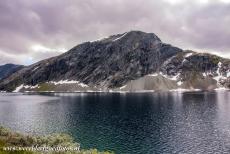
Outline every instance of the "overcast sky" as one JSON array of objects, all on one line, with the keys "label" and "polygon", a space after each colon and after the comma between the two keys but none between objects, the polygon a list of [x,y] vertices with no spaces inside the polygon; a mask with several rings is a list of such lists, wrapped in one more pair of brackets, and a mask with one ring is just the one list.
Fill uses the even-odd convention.
[{"label": "overcast sky", "polygon": [[87,41],[95,40],[113,34],[121,33],[132,30],[139,30],[147,32],[152,32],[158,35],[162,41],[169,43],[184,49],[191,49],[203,52],[212,52],[230,58],[230,0],[4,0],[0,0],[0,64],[9,63],[25,64],[26,65],[36,62],[42,59],[60,54],[80,43]]}]

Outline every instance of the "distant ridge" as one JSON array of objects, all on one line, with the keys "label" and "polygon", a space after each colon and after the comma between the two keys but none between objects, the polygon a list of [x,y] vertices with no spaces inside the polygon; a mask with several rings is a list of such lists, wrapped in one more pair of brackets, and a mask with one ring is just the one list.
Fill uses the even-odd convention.
[{"label": "distant ridge", "polygon": [[0,79],[6,78],[8,76],[23,68],[23,66],[21,65],[10,64],[6,64],[4,65],[0,65]]}]

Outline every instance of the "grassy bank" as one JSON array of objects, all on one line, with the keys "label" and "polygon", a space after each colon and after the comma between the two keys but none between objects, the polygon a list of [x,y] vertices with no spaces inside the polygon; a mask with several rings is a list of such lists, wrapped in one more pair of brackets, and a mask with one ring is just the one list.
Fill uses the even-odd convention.
[{"label": "grassy bank", "polygon": [[100,152],[96,149],[92,149],[88,150],[80,149],[80,151],[73,150],[61,151],[57,152],[51,151],[27,150],[23,149],[19,150],[6,150],[6,148],[17,147],[15,148],[21,147],[19,148],[32,147],[49,147],[53,148],[58,147],[72,148],[76,148],[80,146],[80,144],[74,142],[72,137],[66,134],[54,134],[46,136],[38,136],[26,135],[11,131],[11,130],[0,126],[0,154],[44,154],[42,153],[51,154],[57,154],[55,153],[62,154],[111,154],[111,152]]}]

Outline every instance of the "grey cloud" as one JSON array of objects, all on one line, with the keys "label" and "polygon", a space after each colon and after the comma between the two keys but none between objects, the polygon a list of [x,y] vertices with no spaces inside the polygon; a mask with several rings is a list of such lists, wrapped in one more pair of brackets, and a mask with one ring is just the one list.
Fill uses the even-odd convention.
[{"label": "grey cloud", "polygon": [[[199,4],[195,1],[191,1],[185,0],[178,4],[172,5],[164,0],[160,1],[154,0],[115,0],[111,1],[107,0],[42,0],[38,1],[24,0],[18,0],[16,1],[0,1],[0,52],[5,58],[0,59],[0,63],[15,62],[27,64],[27,59],[31,57],[33,62],[52,56],[60,54],[59,49],[64,48],[69,49],[81,42],[97,39],[108,35],[125,32],[131,30],[139,30],[156,33],[163,41],[184,48],[188,48],[212,51],[216,51],[220,53],[228,53],[230,50],[230,32],[228,27],[230,24],[230,4],[218,2],[210,2],[206,4]],[[56,52],[35,52],[30,48],[35,45],[40,45],[58,51]],[[18,57],[23,58],[18,61]]]}]

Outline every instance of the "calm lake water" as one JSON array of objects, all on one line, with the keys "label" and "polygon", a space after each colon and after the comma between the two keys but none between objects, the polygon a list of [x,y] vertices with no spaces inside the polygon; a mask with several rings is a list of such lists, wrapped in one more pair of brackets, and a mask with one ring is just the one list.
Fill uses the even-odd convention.
[{"label": "calm lake water", "polygon": [[218,92],[190,92],[182,93],[178,92],[160,93],[131,93],[127,94],[111,93],[81,93],[67,94],[63,93],[57,94],[37,94],[29,95],[0,93],[0,125],[6,126],[21,132],[37,134],[46,134],[58,132],[63,132],[71,134],[76,140],[81,143],[81,148],[96,148],[100,150],[110,150],[120,154],[142,154],[165,153],[230,153],[230,91],[222,91]]}]

